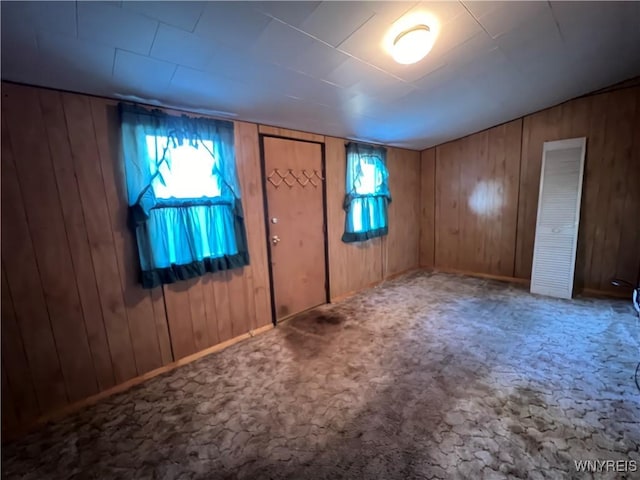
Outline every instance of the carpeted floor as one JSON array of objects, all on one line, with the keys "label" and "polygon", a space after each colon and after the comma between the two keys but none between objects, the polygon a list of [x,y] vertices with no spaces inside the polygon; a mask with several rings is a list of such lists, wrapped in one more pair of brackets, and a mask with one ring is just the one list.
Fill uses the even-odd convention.
[{"label": "carpeted floor", "polygon": [[[305,479],[520,478],[640,478],[640,395],[632,378],[640,355],[640,327],[629,302],[586,299],[568,301],[532,296],[525,290],[497,282],[450,275],[421,273],[406,276],[335,305],[324,306],[283,324],[276,329],[153,380],[36,432],[2,449],[2,477],[9,479],[134,479],[301,478]],[[600,473],[578,472],[574,461],[597,460],[623,461],[615,464],[592,464]]]}]

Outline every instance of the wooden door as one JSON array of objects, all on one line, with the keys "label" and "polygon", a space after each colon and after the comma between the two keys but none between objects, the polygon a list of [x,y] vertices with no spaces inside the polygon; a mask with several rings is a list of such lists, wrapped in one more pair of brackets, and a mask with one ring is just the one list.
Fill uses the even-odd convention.
[{"label": "wooden door", "polygon": [[325,249],[322,153],[321,144],[263,136],[264,145],[265,185],[267,199],[268,231],[276,321],[327,302]]}]

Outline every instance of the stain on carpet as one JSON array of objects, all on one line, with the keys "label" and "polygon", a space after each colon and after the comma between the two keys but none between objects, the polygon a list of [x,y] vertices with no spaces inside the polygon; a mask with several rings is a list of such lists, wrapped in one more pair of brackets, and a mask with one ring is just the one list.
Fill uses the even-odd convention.
[{"label": "stain on carpet", "polygon": [[632,380],[640,352],[638,324],[629,303],[594,299],[557,300],[536,296],[508,284],[453,275],[417,273],[400,278],[334,305],[321,306],[283,323],[274,330],[149,381],[2,447],[2,477],[8,479],[200,479],[263,478],[356,479],[615,478],[634,478],[635,472],[577,473],[574,461],[594,459],[640,462],[640,395]]}]

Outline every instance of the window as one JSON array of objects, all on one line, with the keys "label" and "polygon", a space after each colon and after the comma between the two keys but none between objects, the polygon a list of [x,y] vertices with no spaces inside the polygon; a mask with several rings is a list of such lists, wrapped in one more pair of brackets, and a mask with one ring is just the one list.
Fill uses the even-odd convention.
[{"label": "window", "polygon": [[156,110],[151,111],[138,107],[120,104],[122,144],[130,212],[130,223],[136,235],[140,264],[142,286],[149,288],[221,270],[241,267],[249,263],[242,208],[235,166],[233,123],[209,119],[171,116]]},{"label": "window", "polygon": [[348,143],[347,148],[347,156],[346,193],[344,208],[346,212],[345,231],[342,238],[343,242],[357,242],[385,235],[388,233],[387,207],[391,199],[388,187],[388,173],[386,167],[386,150],[383,148],[354,143]]},{"label": "window", "polygon": [[[148,151],[153,151],[156,147],[156,142],[168,150],[166,155],[170,156],[171,169],[167,162],[163,163],[160,168],[164,182],[155,182],[154,187],[155,197],[163,199],[205,197],[212,198],[221,196],[220,181],[218,175],[211,175],[216,169],[216,157],[210,153],[214,149],[212,140],[201,140],[203,148],[196,148],[187,144],[171,147],[169,137],[163,136],[146,135],[147,147]],[[152,174],[155,167],[150,167]]]}]

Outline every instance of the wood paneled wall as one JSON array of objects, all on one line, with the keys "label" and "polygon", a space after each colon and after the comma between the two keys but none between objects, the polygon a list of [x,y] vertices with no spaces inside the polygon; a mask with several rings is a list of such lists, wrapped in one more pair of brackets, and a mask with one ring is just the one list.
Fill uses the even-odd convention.
[{"label": "wood paneled wall", "polygon": [[640,208],[640,190],[638,186],[640,175],[640,87],[633,87],[577,99],[524,118],[522,146],[522,172],[520,188],[517,255],[515,276],[529,279],[531,272],[543,141],[586,136],[587,142],[581,214],[576,263],[576,286],[584,288],[603,291],[616,289],[610,285],[611,278],[620,277],[633,282],[637,280],[640,272],[640,224],[637,219]]},{"label": "wood paneled wall", "polygon": [[263,208],[263,200],[257,125],[243,122],[235,122],[236,164],[240,181],[250,257],[250,265],[237,269],[211,274],[184,282],[163,286],[169,326],[175,359],[182,358],[270,323],[271,319],[271,306]]},{"label": "wood paneled wall", "polygon": [[435,267],[507,276],[513,276],[516,232],[519,171],[521,120],[517,120],[435,148]]},{"label": "wood paneled wall", "polygon": [[327,205],[331,298],[336,298],[379,282],[389,276],[418,266],[420,165],[420,152],[389,148],[390,186],[394,200],[389,212],[391,233],[385,238],[354,244],[343,243],[346,153],[345,140],[242,122],[235,122],[236,163],[241,184],[251,264],[241,269],[215,274],[150,290],[141,288],[137,280],[138,261],[135,240],[127,225],[127,205],[123,171],[119,156],[119,129],[116,101],[46,89],[2,83],[2,431],[10,431],[81,400],[270,323],[271,307],[258,132],[325,142]]},{"label": "wood paneled wall", "polygon": [[[579,98],[488,130],[422,152],[422,180],[421,265],[430,266],[432,232],[435,239],[433,262],[436,268],[529,279],[531,275],[543,142],[565,138],[587,136],[586,163],[576,266],[576,285],[579,290],[616,291],[609,283],[614,276],[637,282],[640,275],[640,225],[636,219],[640,206],[640,87],[634,86]],[[435,223],[430,220],[430,210],[435,211]],[[436,191],[430,194],[433,183]]]},{"label": "wood paneled wall", "polygon": [[431,148],[421,152],[421,175],[420,202],[420,266],[426,268],[433,268],[435,264],[435,190],[436,172],[435,168],[436,164],[436,148]]},{"label": "wood paneled wall", "polygon": [[344,231],[345,213],[343,206],[346,190],[346,155],[345,140],[340,138],[326,137],[325,142],[325,169],[327,200],[327,222],[328,248],[330,271],[330,296],[332,300],[379,282],[383,280],[383,267],[382,240],[378,238],[367,241],[349,244],[342,242],[341,238]]},{"label": "wood paneled wall", "polygon": [[388,212],[389,218],[389,234],[383,238],[384,277],[387,278],[419,267],[420,237],[420,190],[421,186],[420,171],[420,152],[388,147],[387,160],[387,166],[389,174],[389,187],[392,199]]},{"label": "wood paneled wall", "polygon": [[387,162],[389,173],[389,186],[393,200],[389,210],[389,236],[350,244],[342,242],[341,238],[344,231],[345,214],[343,207],[345,192],[346,160],[345,139],[326,137],[325,143],[328,235],[331,298],[336,299],[378,283],[391,276],[418,267],[420,224],[419,217],[420,161],[419,152],[388,147]]},{"label": "wood paneled wall", "polygon": [[137,254],[133,236],[126,226],[127,210],[124,180],[119,159],[119,128],[115,101],[75,94],[2,83],[2,411],[3,430],[26,424],[34,419],[191,354],[270,323],[271,317],[258,142],[258,128],[255,124],[235,122],[235,136],[237,164],[242,189],[251,265],[240,270],[220,273],[151,290],[142,289],[137,282]]}]

